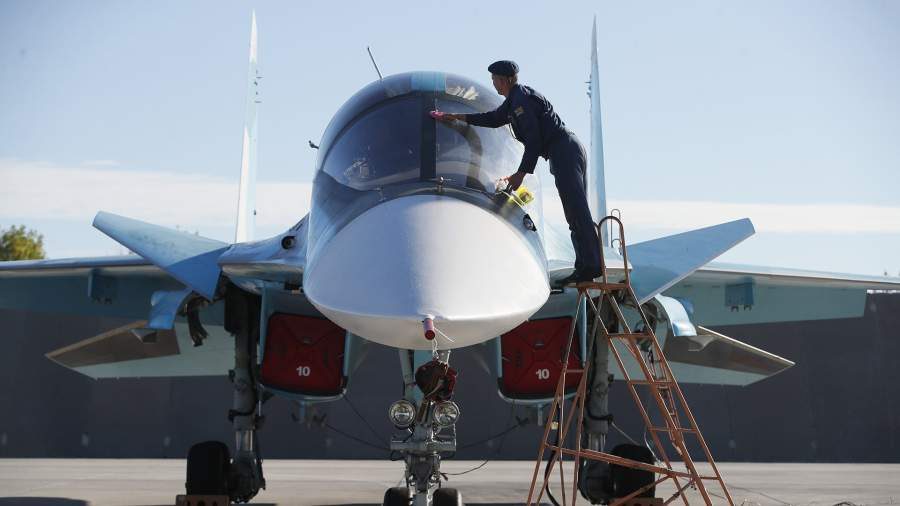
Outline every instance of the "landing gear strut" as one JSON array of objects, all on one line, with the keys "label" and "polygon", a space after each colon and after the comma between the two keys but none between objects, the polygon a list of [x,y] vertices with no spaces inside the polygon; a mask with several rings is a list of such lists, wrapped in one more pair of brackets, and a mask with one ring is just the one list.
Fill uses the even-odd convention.
[{"label": "landing gear strut", "polygon": [[[593,345],[593,355],[587,359],[592,361],[590,372],[584,423],[585,439],[582,447],[596,451],[604,452],[611,419],[608,409],[608,397],[610,385],[613,378],[609,371],[610,352],[608,343],[598,339]],[[583,460],[579,476],[579,489],[583,497],[593,504],[606,503],[612,496],[611,473],[609,465],[603,461]],[[614,321],[609,306],[601,306],[601,321],[606,322]],[[587,321],[594,321],[592,312]]]},{"label": "landing gear strut", "polygon": [[442,453],[456,452],[456,432],[455,425],[460,413],[457,405],[450,400],[455,384],[456,372],[449,367],[449,351],[434,352],[432,360],[421,365],[412,373],[417,358],[422,359],[421,353],[401,349],[400,354],[405,386],[404,398],[394,403],[389,411],[391,420],[400,431],[391,438],[391,451],[400,455],[405,464],[405,475],[406,487],[395,487],[386,491],[383,504],[387,506],[455,506],[464,504],[458,490],[450,488],[441,488],[442,479],[440,467]]},{"label": "landing gear strut", "polygon": [[259,334],[259,324],[260,308],[259,299],[229,286],[226,296],[226,330],[234,335],[235,342],[235,367],[228,373],[234,387],[233,406],[228,415],[235,432],[235,452],[230,457],[226,443],[211,441],[194,445],[188,453],[186,490],[189,495],[227,496],[232,503],[247,503],[266,485],[262,470],[262,460],[256,433],[263,419],[259,414],[261,399],[259,384],[257,380],[256,351]]}]

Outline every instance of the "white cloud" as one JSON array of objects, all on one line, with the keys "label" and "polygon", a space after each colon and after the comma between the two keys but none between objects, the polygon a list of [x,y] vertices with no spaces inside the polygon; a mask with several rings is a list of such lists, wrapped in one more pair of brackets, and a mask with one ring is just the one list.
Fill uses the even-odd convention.
[{"label": "white cloud", "polygon": [[94,159],[92,160],[85,160],[80,164],[86,166],[101,167],[116,167],[120,165],[119,161],[107,159]]},{"label": "white cloud", "polygon": [[[234,227],[237,196],[237,179],[168,171],[136,170],[118,170],[86,164],[70,167],[42,163],[0,160],[0,216],[5,220],[52,220],[90,223],[97,211],[103,210],[167,226],[177,225],[192,230]],[[709,201],[668,201],[612,200],[609,207],[622,209],[625,225],[631,228],[677,231],[685,231],[745,217],[750,217],[760,233],[883,233],[900,234],[900,207],[842,204],[746,204]],[[257,188],[257,226],[262,229],[281,229],[292,225],[310,209],[310,182],[259,182]],[[564,223],[561,207],[552,185],[548,185],[544,200],[545,214],[549,222]]]},{"label": "white cloud", "polygon": [[[40,220],[57,220],[90,223],[97,211],[103,210],[154,223],[171,226],[179,225],[191,229],[210,227],[234,226],[237,197],[237,179],[168,171],[132,170],[115,170],[84,166],[66,167],[44,164],[0,160],[0,215],[5,219]],[[257,186],[257,227],[290,226],[306,213],[310,206],[311,182],[259,182]]]},{"label": "white cloud", "polygon": [[[609,209],[620,209],[625,228],[634,228],[676,231],[686,231],[743,218],[750,218],[758,232],[769,233],[805,233],[828,234],[876,233],[894,234],[900,233],[900,207],[847,204],[798,204],[732,203],[709,201],[661,201],[639,200],[610,200]],[[545,217],[548,221],[564,224],[565,220],[558,196],[554,194],[544,198]]]},{"label": "white cloud", "polygon": [[900,233],[900,207],[895,207],[849,204],[765,204],[757,203],[745,204],[708,201],[612,201],[613,206],[622,210],[625,223],[640,226],[687,230],[742,218],[750,218],[759,232],[774,233],[819,233],[838,234],[861,233]]}]

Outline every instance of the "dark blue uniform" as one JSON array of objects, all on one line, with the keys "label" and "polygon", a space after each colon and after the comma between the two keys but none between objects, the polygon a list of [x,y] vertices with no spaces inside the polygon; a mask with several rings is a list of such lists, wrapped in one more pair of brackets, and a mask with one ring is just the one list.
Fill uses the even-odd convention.
[{"label": "dark blue uniform", "polygon": [[533,174],[538,157],[541,156],[548,160],[562,204],[576,254],[575,273],[580,279],[598,276],[600,272],[600,259],[599,242],[586,198],[585,185],[586,153],[573,133],[568,130],[547,99],[530,87],[517,84],[511,89],[507,98],[496,110],[484,113],[465,115],[467,124],[494,128],[510,124],[516,138],[523,143],[525,149],[518,171]]}]

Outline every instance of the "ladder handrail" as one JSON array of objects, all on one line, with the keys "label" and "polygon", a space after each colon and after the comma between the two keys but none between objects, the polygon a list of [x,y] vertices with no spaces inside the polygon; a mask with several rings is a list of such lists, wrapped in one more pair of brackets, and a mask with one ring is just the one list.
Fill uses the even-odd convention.
[{"label": "ladder handrail", "polygon": [[600,242],[601,270],[603,282],[608,283],[608,277],[607,268],[603,245],[599,238],[601,237],[603,226],[608,220],[615,221],[619,229],[619,238],[623,260],[623,265],[625,273],[625,283],[630,285],[630,272],[628,266],[626,240],[625,242],[624,226],[620,218],[612,215],[608,215],[600,220],[595,226],[598,238],[598,242]]}]

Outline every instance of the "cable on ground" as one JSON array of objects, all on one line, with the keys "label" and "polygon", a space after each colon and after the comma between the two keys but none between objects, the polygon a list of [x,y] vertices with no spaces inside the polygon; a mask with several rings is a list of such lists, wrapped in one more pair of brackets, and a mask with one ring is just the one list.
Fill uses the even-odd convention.
[{"label": "cable on ground", "polygon": [[[486,459],[480,464],[474,467],[464,471],[455,473],[441,473],[445,480],[449,480],[448,476],[457,476],[466,474],[482,468],[501,452],[506,435],[518,428],[523,427],[529,422],[529,418],[520,419],[516,417],[516,424],[509,426],[501,432],[484,439],[459,447],[458,449],[464,449],[483,444],[496,439],[500,439],[497,448],[491,456]],[[511,405],[509,414],[507,420],[507,425],[514,416],[514,406]]]}]

